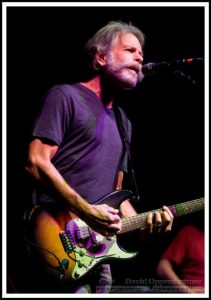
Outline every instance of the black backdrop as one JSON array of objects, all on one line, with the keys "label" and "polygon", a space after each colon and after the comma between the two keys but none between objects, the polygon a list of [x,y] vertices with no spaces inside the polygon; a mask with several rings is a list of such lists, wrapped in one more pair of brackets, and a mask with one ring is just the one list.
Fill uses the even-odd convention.
[{"label": "black backdrop", "polygon": [[[8,270],[10,278],[15,286],[11,291],[28,292],[27,283],[27,271],[22,267],[25,263],[25,250],[22,244],[22,220],[24,205],[29,195],[30,185],[24,171],[24,167],[27,157],[27,147],[33,120],[39,108],[42,95],[54,84],[76,81],[80,73],[80,62],[83,46],[89,37],[110,20],[130,21],[144,32],[146,36],[146,45],[144,49],[145,62],[162,61],[168,61],[175,59],[193,57],[204,57],[204,7],[8,7],[7,12],[7,156],[7,202]],[[118,101],[129,117],[133,126],[133,133],[132,150],[133,162],[142,201],[136,208],[140,211],[177,203],[204,196],[204,70],[202,64],[192,64],[179,68],[187,77],[182,77],[172,71],[146,76],[134,91],[123,93]],[[191,221],[191,217],[178,219],[175,223],[175,229],[185,222]],[[135,272],[139,277],[139,267]],[[36,285],[32,289],[36,294]]]}]

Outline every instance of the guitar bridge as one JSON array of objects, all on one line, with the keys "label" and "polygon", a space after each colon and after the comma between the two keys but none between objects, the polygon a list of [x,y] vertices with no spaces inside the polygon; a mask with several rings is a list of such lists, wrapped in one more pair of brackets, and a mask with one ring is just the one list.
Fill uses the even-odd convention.
[{"label": "guitar bridge", "polygon": [[69,237],[68,234],[64,231],[63,231],[59,233],[60,238],[63,246],[66,253],[69,254],[72,252],[73,252],[73,247],[72,242]]}]

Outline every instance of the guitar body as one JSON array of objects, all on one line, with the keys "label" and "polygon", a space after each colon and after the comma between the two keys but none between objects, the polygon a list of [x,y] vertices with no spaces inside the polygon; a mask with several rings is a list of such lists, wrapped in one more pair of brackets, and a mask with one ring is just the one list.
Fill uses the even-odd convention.
[{"label": "guitar body", "polygon": [[[33,234],[33,241],[37,246],[35,246],[36,251],[38,251],[40,255],[43,260],[44,265],[47,271],[54,276],[62,279],[63,277],[62,262],[70,261],[71,259],[75,260],[75,256],[74,252],[67,254],[64,250],[63,244],[61,242],[60,236],[60,232],[65,230],[65,224],[72,218],[75,216],[70,212],[66,212],[62,210],[56,214],[50,209],[39,209],[34,220],[34,224],[33,225],[34,229]],[[73,263],[69,263],[65,271],[66,277],[70,275],[72,271],[73,267]]]},{"label": "guitar body", "polygon": [[[31,214],[31,221],[32,235],[29,242],[37,251],[40,255],[48,272],[53,275],[56,279],[67,281],[80,279],[101,263],[114,259],[128,259],[134,257],[139,252],[133,252],[125,251],[120,247],[116,236],[107,238],[94,231],[84,222],[73,213],[64,208],[62,209],[55,205],[48,205],[48,207],[35,209]],[[204,198],[193,200],[170,206],[168,206],[174,217],[192,213],[204,209]],[[140,229],[144,229],[146,225],[146,218],[149,212],[144,213],[122,219],[122,228],[118,236]],[[96,204],[107,204],[115,208],[119,208],[120,204],[125,200],[131,198],[132,194],[129,190],[120,190],[111,193],[96,202]]]},{"label": "guitar body", "polygon": [[[70,211],[53,209],[47,208],[49,209],[38,209],[38,210],[34,219],[33,242],[37,250],[42,258],[47,271],[60,280],[76,280],[86,275],[89,271],[102,262],[114,259],[125,259],[134,257],[137,253],[130,253],[123,250],[119,247],[116,236],[107,238],[89,228],[87,224]],[[106,203],[115,207],[119,206],[121,202],[131,196],[131,192],[122,190],[120,191],[116,191],[101,199],[97,203],[99,204]]]}]

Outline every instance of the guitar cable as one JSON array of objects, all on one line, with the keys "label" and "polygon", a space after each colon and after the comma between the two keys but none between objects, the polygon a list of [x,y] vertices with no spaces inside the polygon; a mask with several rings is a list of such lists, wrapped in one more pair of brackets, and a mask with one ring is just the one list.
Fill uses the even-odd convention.
[{"label": "guitar cable", "polygon": [[[54,269],[58,271],[58,275],[60,280],[63,280],[65,277],[66,271],[68,270],[69,262],[67,259],[63,259],[61,262],[60,260],[54,253],[47,249],[42,247],[38,244],[33,242],[30,240],[24,235],[25,240],[32,246],[35,247],[40,248],[42,250],[47,252],[51,255],[57,260],[58,264],[58,266],[55,266],[51,264],[45,260],[43,260],[45,264]],[[75,261],[72,257],[68,255],[69,258]]]},{"label": "guitar cable", "polygon": [[[42,250],[43,250],[47,252],[51,255],[54,256],[57,261],[60,267],[61,264],[61,261],[60,260],[54,253],[47,249],[34,242],[33,242],[30,240],[25,236],[24,235],[25,240],[33,246],[41,249]],[[113,256],[116,254],[104,255],[100,256],[96,256],[94,257],[89,255],[85,253],[84,254],[84,255],[90,258],[95,259]],[[75,262],[79,262],[79,260],[77,260],[72,257],[67,253],[66,253],[70,259],[74,261]],[[47,264],[54,268],[58,268],[54,266],[49,263]],[[79,254],[80,256],[80,252],[76,250],[74,250],[74,252]]]},{"label": "guitar cable", "polygon": [[[37,243],[32,241],[32,240],[27,237],[27,230],[29,230],[29,228],[28,227],[31,220],[34,212],[40,207],[38,206],[34,206],[28,215],[28,217],[27,218],[27,213],[25,213],[24,218],[25,223],[24,230],[25,228],[24,238],[26,242],[27,243],[33,247],[36,248],[38,248],[43,251],[47,252],[49,256],[53,256],[56,260],[58,262],[58,266],[55,266],[48,262],[47,263],[44,259],[45,264],[46,264],[52,268],[59,270],[59,275],[60,279],[63,279],[65,272],[68,267],[68,263],[65,259],[61,261],[56,254],[49,250],[41,246]],[[106,258],[112,256],[116,255],[114,254],[98,256],[93,257],[85,253],[84,254],[85,256],[90,258],[93,259]],[[70,259],[75,262],[80,262],[79,260],[75,259],[72,257],[65,251],[67,255],[69,258]],[[79,254],[80,256],[80,252],[78,250],[74,249],[74,252]],[[29,249],[30,251],[30,246]]]},{"label": "guitar cable", "polygon": [[[57,261],[59,266],[61,263],[61,261],[59,259],[54,253],[47,249],[34,242],[33,242],[24,235],[24,238],[26,241],[27,242],[32,246],[40,249],[49,253],[49,255],[53,256]],[[58,268],[54,266],[49,263],[47,264],[54,268]]]},{"label": "guitar cable", "polygon": [[[29,239],[27,235],[30,234],[26,231],[29,231],[30,222],[32,218],[33,215],[38,208],[40,208],[40,206],[39,205],[35,205],[31,210],[27,212],[27,209],[25,209],[23,220],[24,220],[24,238],[26,242],[26,246],[27,246],[29,252],[31,252],[30,247],[30,246],[41,249],[41,250],[46,252],[50,255],[54,257],[58,263],[58,266],[54,266],[48,262],[44,261],[44,262],[52,268],[57,269],[59,269],[62,274],[65,267],[64,264],[65,264],[65,260],[63,260],[61,261],[56,254],[49,250],[39,245],[38,243],[34,242],[30,239]],[[73,260],[75,259],[70,256],[68,257]],[[36,252],[37,254],[39,253],[37,252]]]}]

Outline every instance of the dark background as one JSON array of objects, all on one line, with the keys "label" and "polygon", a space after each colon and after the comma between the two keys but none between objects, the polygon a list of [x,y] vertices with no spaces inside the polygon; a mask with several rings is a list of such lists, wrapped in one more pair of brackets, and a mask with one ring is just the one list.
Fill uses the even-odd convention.
[{"label": "dark background", "polygon": [[[194,57],[204,57],[204,7],[60,7],[8,7],[7,12],[7,137],[7,220],[9,292],[39,292],[36,284],[30,285],[31,279],[29,271],[26,266],[27,262],[27,255],[23,240],[23,212],[30,193],[30,182],[24,172],[24,168],[27,157],[27,148],[33,121],[39,109],[42,95],[53,85],[61,83],[69,83],[78,79],[80,74],[81,56],[84,43],[100,28],[111,20],[130,21],[144,32],[146,36],[146,45],[144,49],[144,62],[169,61],[176,59]],[[170,70],[145,77],[138,87],[133,91],[123,93],[118,101],[127,114],[133,126],[132,156],[142,203],[136,205],[138,211],[159,208],[164,204],[169,205],[178,203],[204,196],[204,71],[203,64],[190,64],[178,68],[187,76],[181,76]],[[152,277],[154,265],[168,242],[180,227],[199,218],[198,213],[190,216],[178,218],[170,235],[150,245],[144,253],[133,263],[122,263],[127,271],[127,277],[133,276],[139,278],[142,274],[143,268],[147,269],[147,275]],[[121,282],[122,268],[120,276],[118,263],[113,273]]]}]

